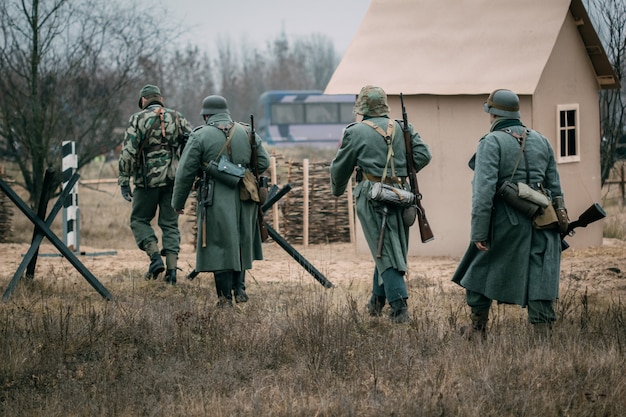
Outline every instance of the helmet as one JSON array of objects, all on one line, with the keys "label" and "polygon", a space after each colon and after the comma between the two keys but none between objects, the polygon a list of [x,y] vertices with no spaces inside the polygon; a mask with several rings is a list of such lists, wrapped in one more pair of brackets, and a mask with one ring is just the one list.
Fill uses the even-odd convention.
[{"label": "helmet", "polygon": [[226,99],[224,97],[217,95],[212,95],[205,97],[202,103],[202,108],[200,114],[201,116],[222,113],[230,114],[227,103]]},{"label": "helmet", "polygon": [[519,98],[516,94],[509,90],[503,89],[499,89],[494,91],[490,94],[486,103],[484,103],[484,108],[485,112],[498,116],[510,118],[520,118],[519,105]]},{"label": "helmet", "polygon": [[356,100],[353,112],[356,114],[374,117],[388,115],[389,111],[389,107],[387,103],[387,96],[385,92],[382,88],[368,85],[362,88]]}]

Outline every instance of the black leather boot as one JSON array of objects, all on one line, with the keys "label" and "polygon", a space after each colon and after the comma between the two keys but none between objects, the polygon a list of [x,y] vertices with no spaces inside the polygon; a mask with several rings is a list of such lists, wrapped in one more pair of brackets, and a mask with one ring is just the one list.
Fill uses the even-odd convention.
[{"label": "black leather boot", "polygon": [[214,273],[216,289],[218,300],[217,307],[232,307],[232,298],[233,280],[233,276],[232,271],[228,271],[224,272],[218,272]]},{"label": "black leather boot", "polygon": [[534,340],[541,342],[545,342],[550,340],[552,333],[552,322],[547,322],[543,323],[532,323]]},{"label": "black leather boot", "polygon": [[375,317],[379,317],[382,313],[382,309],[384,308],[386,301],[386,296],[377,296],[373,294],[372,295],[367,305],[367,310],[369,315]]},{"label": "black leather boot", "polygon": [[481,339],[486,340],[487,338],[487,326],[489,313],[489,309],[485,309],[487,310],[482,310],[471,313],[472,324],[468,326],[461,327],[460,332],[462,336],[469,340],[475,339],[479,335]]},{"label": "black leather boot", "polygon": [[176,283],[176,269],[169,269],[166,271],[165,278],[165,282],[170,284],[175,285]]},{"label": "black leather boot", "polygon": [[235,299],[236,303],[243,303],[247,302],[249,298],[245,291],[245,276],[246,270],[242,271],[233,271],[233,277],[234,287],[233,287]]},{"label": "black leather boot", "polygon": [[394,323],[405,323],[409,321],[408,309],[407,304],[407,299],[400,299],[390,303],[391,310],[389,314],[390,320]]},{"label": "black leather boot", "polygon": [[146,273],[145,278],[147,280],[153,279],[157,279],[158,275],[165,270],[164,264],[160,254],[157,252],[151,254],[150,256],[151,262],[149,266],[148,272]]}]

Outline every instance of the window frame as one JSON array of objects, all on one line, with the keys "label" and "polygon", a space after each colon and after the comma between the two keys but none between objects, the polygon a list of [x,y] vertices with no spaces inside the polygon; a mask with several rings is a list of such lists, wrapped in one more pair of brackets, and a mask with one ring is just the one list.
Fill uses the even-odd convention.
[{"label": "window frame", "polygon": [[[581,158],[580,145],[580,107],[578,103],[572,103],[570,104],[560,104],[556,106],[556,159],[557,163],[563,163],[580,162]],[[572,126],[561,126],[561,112],[573,111],[575,111],[574,129],[576,154],[572,155],[562,155],[561,152],[561,133],[564,131],[571,130]],[[567,116],[565,119],[567,124]]]}]

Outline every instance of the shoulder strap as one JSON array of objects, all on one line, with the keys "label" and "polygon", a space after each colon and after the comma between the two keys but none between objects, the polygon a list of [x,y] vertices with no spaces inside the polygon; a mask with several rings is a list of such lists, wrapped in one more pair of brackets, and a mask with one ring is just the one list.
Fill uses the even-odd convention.
[{"label": "shoulder strap", "polygon": [[392,177],[396,177],[395,171],[395,167],[393,158],[394,154],[392,146],[393,141],[394,137],[395,126],[395,122],[393,119],[389,119],[386,133],[380,126],[367,119],[361,122],[371,127],[382,136],[388,146],[388,150],[386,162],[383,174],[380,180],[384,182],[387,176],[387,173],[389,162],[391,162]]},{"label": "shoulder strap", "polygon": [[[526,158],[525,149],[525,145],[528,132],[526,128],[521,136],[510,129],[506,128],[501,130],[509,134],[519,141],[520,145],[520,151],[517,158],[514,169],[511,175],[510,181],[511,181],[519,165],[522,155]],[[529,173],[527,168],[527,184],[529,181],[528,177]],[[527,159],[526,161],[526,165],[528,165]]]},{"label": "shoulder strap", "polygon": [[[227,147],[228,147],[230,151],[230,143],[235,132],[237,126],[237,122],[234,122],[227,136],[227,139],[216,158],[215,161],[217,161]],[[229,150],[229,154],[230,156],[230,152]]]},{"label": "shoulder strap", "polygon": [[372,128],[377,132],[384,138],[393,138],[393,133],[395,126],[394,120],[393,119],[389,119],[386,133],[380,126],[379,126],[369,120],[365,120],[361,122],[365,124]]}]

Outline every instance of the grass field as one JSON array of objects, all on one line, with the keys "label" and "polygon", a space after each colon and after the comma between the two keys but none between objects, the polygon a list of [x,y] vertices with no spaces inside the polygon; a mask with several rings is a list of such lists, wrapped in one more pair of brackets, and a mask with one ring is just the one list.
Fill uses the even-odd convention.
[{"label": "grass field", "polygon": [[[526,321],[526,312],[516,306],[494,306],[487,340],[464,341],[457,329],[469,319],[462,290],[448,281],[458,259],[411,257],[408,280],[411,323],[393,326],[386,318],[370,318],[365,311],[373,265],[370,256],[355,254],[349,243],[297,248],[337,285],[325,290],[274,244],[264,244],[266,260],[256,263],[249,279],[250,301],[227,311],[216,308],[212,277],[205,273],[192,282],[181,278],[175,288],[160,281],[143,281],[146,257],[135,248],[128,225],[130,205],[123,201],[116,186],[93,185],[81,186],[82,240],[91,247],[118,250],[118,256],[85,260],[116,298],[106,302],[63,259],[39,259],[36,280],[21,280],[14,294],[0,306],[0,416],[480,416],[623,416],[626,409],[626,305],[626,252],[623,211],[614,190],[609,190],[603,203],[609,214],[604,230],[612,245],[594,250],[564,253],[557,325],[550,339],[536,338]],[[4,291],[32,235],[32,225],[16,213],[14,242],[0,245],[5,261],[0,277],[0,288]],[[111,177],[106,164],[85,177]],[[184,257],[193,261],[193,248],[186,243]],[[60,223],[52,228],[60,233]]]}]

